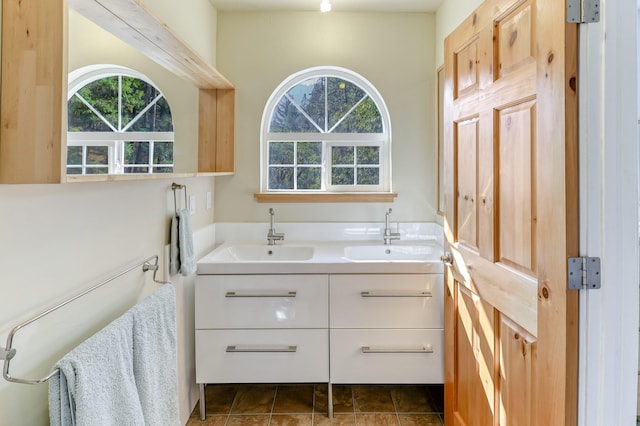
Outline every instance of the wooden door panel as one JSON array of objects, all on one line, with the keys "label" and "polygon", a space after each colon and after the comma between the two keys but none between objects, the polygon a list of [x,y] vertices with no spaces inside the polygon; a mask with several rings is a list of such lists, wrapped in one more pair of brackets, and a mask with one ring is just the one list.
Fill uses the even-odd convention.
[{"label": "wooden door panel", "polygon": [[534,275],[535,267],[535,189],[534,184],[535,158],[532,154],[535,148],[535,101],[529,101],[496,111],[496,138],[498,160],[497,175],[499,200],[498,213],[498,232],[499,236],[497,240],[499,261],[528,274]]},{"label": "wooden door panel", "polygon": [[534,47],[535,34],[532,33],[533,29],[532,21],[534,12],[533,7],[533,2],[527,1],[517,7],[513,8],[506,13],[495,20],[496,34],[495,40],[497,53],[496,58],[496,69],[498,77],[503,77],[527,63],[535,63]]},{"label": "wooden door panel", "polygon": [[477,39],[472,39],[467,45],[462,47],[459,51],[454,54],[455,68],[455,97],[457,98],[477,88],[478,80],[478,56],[477,58],[478,50]]},{"label": "wooden door panel", "polygon": [[459,353],[457,366],[457,381],[456,385],[466,397],[457,399],[455,412],[458,423],[469,426],[482,426],[492,424],[495,400],[494,378],[495,374],[494,353],[495,338],[494,333],[494,312],[493,308],[467,289],[459,286],[457,295],[458,315],[456,326],[456,342]]},{"label": "wooden door panel", "polygon": [[533,393],[535,378],[535,338],[506,317],[501,314],[499,337],[499,364],[500,368],[498,386],[499,412],[500,424],[504,426],[536,426],[535,415],[533,408],[534,397]]},{"label": "wooden door panel", "polygon": [[466,171],[466,173],[458,175],[458,185],[457,203],[458,207],[457,228],[458,232],[457,237],[458,241],[470,247],[477,249],[477,213],[476,209],[477,187],[477,174],[476,169],[477,165],[478,133],[478,119],[475,117],[454,124],[456,127],[454,143],[457,160],[457,169]]}]

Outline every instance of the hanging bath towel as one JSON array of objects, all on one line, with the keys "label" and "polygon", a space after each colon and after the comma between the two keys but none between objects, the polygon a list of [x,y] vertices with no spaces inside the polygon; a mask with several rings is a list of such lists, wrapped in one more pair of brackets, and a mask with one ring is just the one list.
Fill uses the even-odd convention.
[{"label": "hanging bath towel", "polygon": [[176,426],[180,425],[178,403],[176,313],[175,290],[171,284],[166,284],[133,307],[130,311],[133,318],[133,372],[146,426]]},{"label": "hanging bath towel", "polygon": [[49,384],[49,402],[50,424],[54,426],[119,426],[124,425],[145,426],[144,416],[135,381],[133,369],[133,315],[125,314],[83,342],[54,365],[60,372],[52,377]]}]

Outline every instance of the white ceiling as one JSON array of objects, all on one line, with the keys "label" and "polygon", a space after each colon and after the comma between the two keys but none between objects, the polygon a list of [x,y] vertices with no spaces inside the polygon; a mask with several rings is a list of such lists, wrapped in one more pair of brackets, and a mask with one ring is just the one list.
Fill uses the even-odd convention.
[{"label": "white ceiling", "polygon": [[[332,5],[332,11],[341,12],[341,11],[378,12],[435,12],[444,0],[330,0]],[[319,8],[321,0],[210,0],[213,6],[222,11],[319,11]]]}]

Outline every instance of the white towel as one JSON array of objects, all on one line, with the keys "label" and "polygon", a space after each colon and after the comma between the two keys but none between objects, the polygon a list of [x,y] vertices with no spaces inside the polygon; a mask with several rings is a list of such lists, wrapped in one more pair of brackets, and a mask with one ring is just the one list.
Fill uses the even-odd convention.
[{"label": "white towel", "polygon": [[57,362],[54,368],[58,368],[61,372],[50,379],[49,390],[50,424],[55,425],[119,426],[124,425],[145,425],[142,409],[133,373],[133,316],[127,313],[114,321],[79,345]]},{"label": "white towel", "polygon": [[179,272],[184,276],[190,275],[196,272],[197,267],[195,257],[193,243],[193,235],[189,210],[184,209],[179,211],[172,219],[170,241],[170,273],[175,274]]},{"label": "white towel", "polygon": [[171,284],[166,284],[133,307],[130,311],[133,317],[133,372],[144,416],[146,426],[171,426],[180,424],[178,404],[177,371],[176,315],[175,290]]},{"label": "white towel", "polygon": [[170,254],[169,269],[171,275],[177,274],[180,270],[179,250],[178,235],[178,217],[176,213],[172,218],[171,224],[170,237]]},{"label": "white towel", "polygon": [[177,378],[177,351],[175,290],[171,284],[166,284],[101,330],[83,342],[57,362],[54,368],[58,368],[60,373],[51,377],[49,385],[49,402],[50,424],[54,426],[95,426],[171,426],[180,425],[178,403]]}]

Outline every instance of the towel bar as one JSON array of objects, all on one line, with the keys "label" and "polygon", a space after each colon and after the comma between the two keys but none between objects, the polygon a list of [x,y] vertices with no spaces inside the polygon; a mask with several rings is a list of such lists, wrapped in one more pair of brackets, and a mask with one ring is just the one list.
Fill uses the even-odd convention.
[{"label": "towel bar", "polygon": [[178,212],[176,193],[176,190],[181,189],[185,190],[184,191],[184,208],[186,209],[188,208],[187,195],[187,190],[186,185],[182,184],[178,184],[174,182],[171,187],[172,191],[173,191],[174,201],[174,210],[176,215]]},{"label": "towel bar", "polygon": [[[54,306],[44,311],[17,325],[9,332],[5,349],[0,346],[0,360],[4,360],[3,375],[4,379],[11,382],[26,384],[42,384],[58,373],[57,369],[41,379],[25,379],[12,377],[9,372],[10,362],[15,356],[17,351],[12,346],[14,336],[19,330],[28,325],[55,311],[77,299],[97,289],[129,272],[142,266],[143,272],[153,271],[153,281],[162,284],[166,284],[166,282],[157,280],[156,275],[159,268],[158,264],[159,260],[159,256],[155,255],[133,265],[113,276],[87,289],[68,298]],[[154,264],[149,263],[154,260]]]}]

